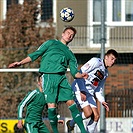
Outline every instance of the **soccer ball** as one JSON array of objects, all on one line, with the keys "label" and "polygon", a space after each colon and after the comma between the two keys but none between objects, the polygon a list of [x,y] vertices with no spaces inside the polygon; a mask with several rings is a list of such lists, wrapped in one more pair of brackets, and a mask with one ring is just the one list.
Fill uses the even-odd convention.
[{"label": "soccer ball", "polygon": [[74,13],[72,9],[68,7],[61,9],[60,13],[60,17],[62,21],[67,22],[68,22],[72,21],[74,17]]}]

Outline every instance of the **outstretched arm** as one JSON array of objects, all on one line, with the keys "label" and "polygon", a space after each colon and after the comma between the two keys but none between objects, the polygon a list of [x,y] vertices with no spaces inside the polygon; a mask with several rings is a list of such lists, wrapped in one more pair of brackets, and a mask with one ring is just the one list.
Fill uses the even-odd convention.
[{"label": "outstretched arm", "polygon": [[19,62],[15,62],[8,65],[10,66],[7,67],[12,68],[18,67],[24,64],[26,64],[32,61],[30,57],[29,56]]}]

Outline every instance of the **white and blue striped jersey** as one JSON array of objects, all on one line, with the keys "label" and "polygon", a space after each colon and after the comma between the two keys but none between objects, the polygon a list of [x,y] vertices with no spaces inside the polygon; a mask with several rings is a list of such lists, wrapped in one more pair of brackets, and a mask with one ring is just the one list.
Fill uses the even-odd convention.
[{"label": "white and blue striped jersey", "polygon": [[[87,93],[92,94],[90,95],[94,96],[94,92],[96,96],[100,102],[101,102],[105,101],[104,97],[102,95],[102,91],[105,81],[108,76],[108,72],[107,68],[105,68],[104,62],[103,60],[99,58],[94,57],[92,58],[86,63],[82,66],[80,70],[81,70],[82,73],[88,73],[88,78],[84,80],[85,79],[75,79],[75,80],[72,85],[72,88],[74,92],[79,91],[80,88],[80,91],[86,94]],[[78,86],[78,87],[75,86],[79,85]]]}]

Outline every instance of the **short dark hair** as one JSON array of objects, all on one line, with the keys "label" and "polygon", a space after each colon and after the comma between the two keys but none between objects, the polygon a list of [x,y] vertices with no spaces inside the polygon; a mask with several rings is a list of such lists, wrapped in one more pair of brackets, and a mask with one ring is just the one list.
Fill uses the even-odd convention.
[{"label": "short dark hair", "polygon": [[75,35],[77,32],[77,30],[75,28],[71,26],[69,26],[65,27],[65,29],[63,30],[63,34],[66,30],[71,29],[74,33]]},{"label": "short dark hair", "polygon": [[116,50],[112,49],[110,49],[104,54],[106,55],[110,55],[111,54],[115,56],[115,58],[118,58],[118,54]]},{"label": "short dark hair", "polygon": [[38,73],[37,81],[40,82],[40,78],[41,78],[43,74],[42,73]]}]

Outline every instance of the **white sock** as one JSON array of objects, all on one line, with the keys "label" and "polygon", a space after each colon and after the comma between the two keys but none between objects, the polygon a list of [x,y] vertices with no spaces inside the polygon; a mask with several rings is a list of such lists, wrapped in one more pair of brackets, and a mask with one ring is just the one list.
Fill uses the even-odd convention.
[{"label": "white sock", "polygon": [[84,112],[82,112],[81,115],[83,120],[86,119],[86,118],[84,114]]},{"label": "white sock", "polygon": [[94,133],[95,129],[97,125],[97,122],[96,122],[91,119],[88,124],[87,127],[87,131],[90,133]]}]

